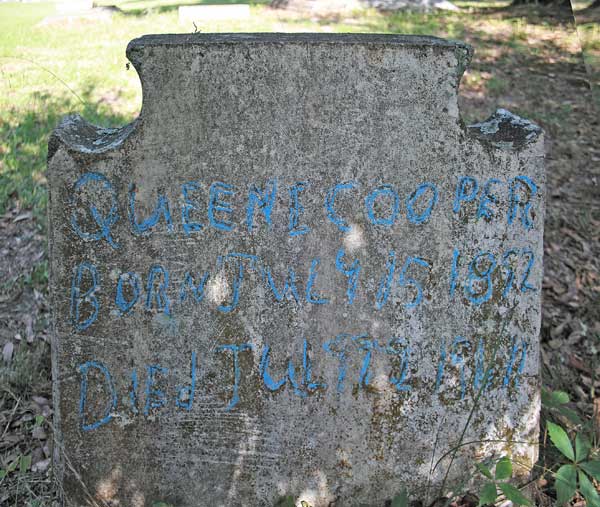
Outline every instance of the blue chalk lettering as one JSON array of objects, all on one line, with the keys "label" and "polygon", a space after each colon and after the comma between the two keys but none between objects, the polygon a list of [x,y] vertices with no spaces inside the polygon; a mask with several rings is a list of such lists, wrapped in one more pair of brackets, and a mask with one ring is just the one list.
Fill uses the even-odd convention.
[{"label": "blue chalk lettering", "polygon": [[406,384],[407,377],[409,372],[409,362],[411,349],[406,342],[406,340],[400,337],[391,337],[388,341],[384,350],[386,354],[400,357],[399,358],[398,377],[391,372],[389,378],[390,383],[395,387],[397,391],[411,391],[411,386]]},{"label": "blue chalk lettering", "polygon": [[537,289],[533,286],[528,283],[528,279],[530,275],[530,273],[535,261],[535,256],[532,250],[528,248],[524,248],[522,252],[524,256],[528,256],[529,257],[527,266],[524,274],[522,279],[520,288],[521,292],[536,291]]},{"label": "blue chalk lettering", "polygon": [[158,373],[165,376],[168,374],[168,369],[158,365],[149,365],[146,367],[147,373],[147,378],[145,388],[145,396],[144,415],[148,416],[151,409],[159,409],[166,405],[167,401],[166,395],[163,391],[156,388],[157,383],[156,374]]},{"label": "blue chalk lettering", "polygon": [[477,393],[482,386],[482,383],[485,377],[485,366],[484,345],[483,338],[479,338],[478,344],[475,355],[475,367],[474,380],[473,384],[475,393],[476,391]]},{"label": "blue chalk lettering", "polygon": [[308,347],[307,340],[303,339],[303,350],[302,361],[303,377],[299,383],[296,379],[296,374],[294,365],[291,359],[288,362],[288,378],[295,394],[303,398],[307,397],[309,393],[314,391],[319,388],[323,388],[327,386],[319,382],[313,382],[312,377],[312,366],[308,352]]},{"label": "blue chalk lettering", "polygon": [[456,336],[452,344],[450,357],[451,365],[459,368],[460,372],[461,399],[464,399],[466,391],[465,364],[463,353],[463,349],[471,350],[471,343],[466,339],[460,336]]},{"label": "blue chalk lettering", "polygon": [[[537,192],[537,187],[533,181],[527,176],[516,176],[511,182],[509,188],[509,196],[508,223],[511,225],[517,216],[520,207],[520,219],[523,226],[527,229],[533,228],[533,218],[530,213],[532,205],[532,201]],[[520,191],[524,191],[527,195],[527,199],[523,201]]]},{"label": "blue chalk lettering", "polygon": [[358,385],[359,389],[369,385],[371,376],[369,370],[372,356],[372,352],[374,348],[374,342],[365,334],[352,336],[352,340],[357,346],[361,350],[365,351],[365,353],[359,374]]},{"label": "blue chalk lettering", "polygon": [[[163,311],[166,315],[171,315],[170,306],[170,300],[167,294],[167,292],[169,281],[169,274],[166,269],[159,265],[153,265],[149,271],[146,290],[147,291],[146,304],[146,310],[151,311],[154,303],[156,301],[157,311]],[[158,287],[155,286],[158,278]]]},{"label": "blue chalk lettering", "polygon": [[[433,183],[427,182],[422,184],[408,197],[406,202],[407,212],[407,217],[410,222],[414,224],[422,224],[428,219],[432,211],[438,200],[438,191],[436,186]],[[432,192],[427,205],[421,213],[417,213],[415,210],[415,206],[420,197],[428,191],[428,190]]]},{"label": "blue chalk lettering", "polygon": [[325,202],[326,214],[329,220],[339,228],[343,232],[348,232],[350,228],[346,221],[336,213],[335,208],[335,199],[339,191],[353,189],[357,187],[357,183],[352,181],[349,182],[341,183],[336,185],[327,192]]},{"label": "blue chalk lettering", "polygon": [[308,352],[308,344],[306,339],[304,339],[303,344],[303,358],[304,380],[304,384],[309,391],[313,391],[320,388],[326,388],[326,384],[322,382],[313,382],[312,377],[312,364],[309,357]]},{"label": "blue chalk lettering", "polygon": [[[396,191],[389,185],[382,185],[371,192],[365,199],[365,207],[369,221],[375,225],[382,225],[390,228],[394,223],[397,217],[399,210],[399,197]],[[392,199],[390,209],[391,211],[387,217],[376,217],[374,208],[376,200],[381,196],[385,196]]]},{"label": "blue chalk lettering", "polygon": [[270,391],[276,391],[280,389],[286,383],[287,379],[285,376],[279,381],[277,382],[273,379],[269,372],[270,356],[270,348],[268,345],[264,345],[260,363],[259,368],[259,373],[262,378],[265,385]]},{"label": "blue chalk lettering", "polygon": [[[141,292],[141,283],[139,275],[134,272],[126,272],[119,275],[116,292],[115,303],[122,315],[126,314],[131,310],[138,300]],[[124,292],[125,292],[124,285],[126,284],[131,288],[132,294],[131,299],[126,300]]]},{"label": "blue chalk lettering", "polygon": [[317,269],[320,263],[320,258],[316,258],[312,261],[310,269],[307,283],[306,288],[306,301],[313,304],[325,304],[329,303],[329,299],[325,298],[313,293],[313,287],[315,283],[317,276]]},{"label": "blue chalk lettering", "polygon": [[[102,363],[94,361],[89,361],[80,365],[78,369],[82,376],[80,388],[79,415],[82,431],[89,431],[94,430],[111,421],[114,416],[113,414],[116,410],[118,400],[116,390],[110,373],[107,367]],[[88,373],[91,367],[103,374],[105,380],[105,384],[108,389],[110,396],[110,400],[106,407],[104,414],[101,418],[93,422],[87,422],[85,414],[87,404],[88,382]]]},{"label": "blue chalk lettering", "polygon": [[231,399],[226,408],[227,412],[235,407],[239,401],[239,389],[241,377],[241,373],[239,365],[239,352],[254,349],[251,343],[244,343],[239,345],[222,345],[216,348],[217,352],[226,351],[231,351],[233,359],[234,378],[233,391]]},{"label": "blue chalk lettering", "polygon": [[[71,288],[70,307],[70,315],[72,324],[78,331],[82,331],[88,328],[97,318],[99,310],[99,303],[95,293],[99,288],[98,275],[96,267],[92,264],[88,262],[81,262],[74,271]],[[91,311],[85,320],[80,321],[80,308],[82,303],[86,303],[91,306]],[[85,292],[81,293],[81,286],[84,273],[88,273],[91,278],[91,285]]]},{"label": "blue chalk lettering", "polygon": [[281,291],[276,288],[270,268],[264,266],[262,270],[263,277],[274,296],[277,301],[281,303],[285,299],[289,300],[294,299],[298,304],[300,300],[296,285],[296,276],[294,270],[291,268],[288,269],[288,274],[284,282],[284,285]]},{"label": "blue chalk lettering", "polygon": [[206,283],[209,277],[209,272],[205,271],[201,277],[199,282],[197,285],[194,283],[194,279],[190,272],[186,272],[184,279],[181,285],[179,296],[180,302],[183,302],[187,300],[188,294],[190,291],[196,303],[200,303],[204,299],[205,289]]},{"label": "blue chalk lettering", "polygon": [[310,227],[306,225],[299,225],[300,216],[303,212],[304,208],[300,202],[299,198],[299,194],[305,190],[308,185],[308,182],[297,182],[296,184],[290,187],[289,192],[290,197],[289,214],[289,221],[288,230],[291,237],[305,234],[310,231]]},{"label": "blue chalk lettering", "polygon": [[457,248],[453,248],[453,255],[451,269],[450,286],[449,292],[451,300],[453,298],[456,288],[458,277],[458,261],[460,256],[460,252]]},{"label": "blue chalk lettering", "polygon": [[177,407],[182,408],[188,411],[192,409],[195,394],[196,376],[196,352],[192,350],[191,357],[191,380],[189,385],[179,387],[176,402]]},{"label": "blue chalk lettering", "polygon": [[[468,278],[465,287],[465,292],[471,304],[480,305],[490,300],[493,294],[493,284],[492,275],[497,265],[495,257],[491,252],[479,252],[473,259],[469,266]],[[486,284],[486,291],[479,295],[473,288],[473,282],[484,280]],[[487,259],[489,263],[487,269],[483,270],[480,269],[480,261],[483,259]]]},{"label": "blue chalk lettering", "polygon": [[389,250],[388,259],[386,263],[386,272],[382,278],[376,297],[376,308],[380,311],[388,299],[391,291],[392,284],[395,274],[396,258],[394,250]]},{"label": "blue chalk lettering", "polygon": [[104,190],[108,192],[110,199],[110,208],[106,216],[102,216],[95,204],[91,203],[89,209],[91,215],[98,228],[95,233],[86,232],[80,227],[77,217],[76,210],[74,210],[71,216],[71,226],[75,233],[85,241],[98,241],[102,239],[106,240],[112,248],[118,249],[119,245],[114,240],[111,235],[111,227],[119,220],[117,194],[110,181],[104,175],[93,172],[89,172],[80,177],[74,187],[74,194],[71,200],[72,205],[75,206],[75,193],[81,191],[83,187],[91,183],[101,183]]},{"label": "blue chalk lettering", "polygon": [[416,293],[415,297],[412,302],[404,304],[405,308],[413,308],[417,306],[421,303],[423,296],[423,291],[420,283],[412,278],[406,278],[406,272],[413,263],[425,268],[431,268],[431,265],[423,259],[418,257],[408,257],[400,273],[398,282],[400,287],[406,287],[411,285],[415,287]]},{"label": "blue chalk lettering", "polygon": [[135,203],[136,189],[135,183],[129,186],[129,204],[128,217],[134,234],[139,235],[144,235],[149,234],[156,225],[162,215],[167,225],[167,229],[169,232],[173,232],[173,225],[171,215],[169,202],[165,195],[159,193],[156,206],[152,214],[147,218],[141,222],[138,222],[136,215],[136,207]]},{"label": "blue chalk lettering", "polygon": [[487,381],[484,387],[484,390],[489,391],[493,388],[494,381],[495,375],[498,369],[496,364],[495,363],[488,366],[487,371]]},{"label": "blue chalk lettering", "polygon": [[346,351],[348,339],[351,339],[351,336],[347,334],[339,334],[332,340],[326,341],[323,345],[323,349],[338,359],[339,364],[338,368],[337,389],[338,394],[344,392],[344,381],[346,376],[347,362]]},{"label": "blue chalk lettering", "polygon": [[442,338],[440,349],[440,359],[438,364],[435,387],[434,392],[438,391],[443,380],[445,370],[445,366],[447,357],[446,344],[446,339]]},{"label": "blue chalk lettering", "polygon": [[349,267],[344,264],[343,259],[345,254],[344,249],[340,249],[336,256],[336,269],[342,273],[348,278],[346,294],[348,300],[348,304],[352,304],[355,298],[359,275],[361,270],[360,261],[356,258]]},{"label": "blue chalk lettering", "polygon": [[132,412],[135,414],[138,414],[137,398],[138,382],[137,371],[133,370],[131,374],[131,387],[129,391],[129,395]]},{"label": "blue chalk lettering", "polygon": [[242,253],[232,252],[224,256],[220,256],[217,261],[217,265],[219,268],[225,265],[225,261],[233,259],[237,262],[237,272],[232,285],[232,300],[230,304],[221,304],[216,308],[220,311],[226,313],[230,312],[236,308],[239,303],[240,291],[244,277],[245,269],[245,262],[248,262],[249,269],[256,269],[258,262],[258,257],[254,255]]},{"label": "blue chalk lettering", "polygon": [[204,225],[198,222],[192,221],[190,218],[190,212],[199,210],[198,209],[196,201],[191,199],[190,193],[200,190],[200,183],[193,181],[182,184],[182,189],[183,205],[181,210],[182,224],[185,234],[189,236],[193,232],[200,232],[204,227]]},{"label": "blue chalk lettering", "polygon": [[509,362],[508,362],[503,380],[503,386],[508,389],[511,377],[515,364],[520,347],[521,351],[519,365],[515,376],[514,377],[514,384],[515,388],[519,388],[519,377],[523,372],[525,365],[527,353],[527,345],[525,340],[521,339],[519,344],[515,335],[512,340],[512,344]]},{"label": "blue chalk lettering", "polygon": [[492,210],[490,210],[489,205],[492,204],[497,204],[498,200],[497,196],[491,193],[491,186],[494,184],[499,184],[503,183],[499,180],[494,178],[490,178],[484,186],[480,200],[477,212],[477,219],[484,218],[490,220],[493,218],[494,214]]},{"label": "blue chalk lettering", "polygon": [[502,295],[503,298],[507,297],[513,285],[514,276],[514,272],[508,258],[512,255],[518,255],[518,251],[511,249],[504,253],[502,260],[502,265],[508,272],[507,278],[505,284]]},{"label": "blue chalk lettering", "polygon": [[272,224],[271,219],[272,208],[275,202],[277,189],[277,180],[274,179],[267,181],[266,188],[263,192],[254,185],[250,188],[248,194],[246,223],[248,232],[252,232],[254,221],[255,208],[258,206],[259,209],[263,214],[269,230]]},{"label": "blue chalk lettering", "polygon": [[295,368],[293,363],[291,359],[288,362],[288,378],[295,394],[303,398],[307,397],[307,393],[302,389],[302,381],[298,382],[295,377]]},{"label": "blue chalk lettering", "polygon": [[477,181],[475,178],[468,176],[464,176],[460,178],[460,179],[456,187],[455,200],[454,199],[453,212],[457,214],[460,210],[462,202],[468,202],[472,201],[476,198],[478,191],[479,186]]},{"label": "blue chalk lettering", "polygon": [[226,219],[222,219],[220,220],[215,217],[215,213],[221,213],[228,216],[232,214],[233,210],[230,203],[222,200],[222,197],[229,197],[235,195],[231,185],[220,182],[215,182],[211,184],[209,191],[209,199],[208,214],[210,226],[222,231],[231,231],[234,227],[232,222]]}]

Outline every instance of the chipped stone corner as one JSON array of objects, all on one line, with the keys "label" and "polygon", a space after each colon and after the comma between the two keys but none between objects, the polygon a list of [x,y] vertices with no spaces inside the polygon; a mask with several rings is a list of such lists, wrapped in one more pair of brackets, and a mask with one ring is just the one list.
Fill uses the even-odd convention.
[{"label": "chipped stone corner", "polygon": [[458,91],[460,83],[465,71],[467,70],[471,63],[474,52],[473,47],[467,44],[462,42],[456,41],[455,54],[457,60],[456,81],[456,87]]},{"label": "chipped stone corner", "polygon": [[543,130],[538,125],[507,110],[500,108],[494,114],[484,121],[469,125],[467,129],[471,137],[478,139],[496,148],[506,150],[516,150],[543,140]]},{"label": "chipped stone corner", "polygon": [[50,161],[61,146],[64,145],[69,151],[73,151],[85,154],[101,154],[119,148],[134,130],[136,125],[137,121],[131,123],[122,127],[114,128],[109,128],[93,125],[88,122],[78,114],[65,116],[53,131],[49,140],[48,151],[48,161]]}]

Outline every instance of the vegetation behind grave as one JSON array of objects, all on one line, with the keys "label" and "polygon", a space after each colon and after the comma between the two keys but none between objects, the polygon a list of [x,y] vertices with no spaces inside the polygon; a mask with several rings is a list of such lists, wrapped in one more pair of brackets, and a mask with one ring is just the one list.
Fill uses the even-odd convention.
[{"label": "vegetation behind grave", "polygon": [[[542,354],[543,380],[547,392],[543,421],[552,421],[566,428],[574,445],[576,433],[589,441],[589,459],[595,459],[600,445],[600,409],[598,352],[600,348],[600,138],[598,121],[600,93],[591,94],[588,83],[597,81],[600,58],[600,28],[585,3],[575,4],[576,27],[571,10],[532,5],[510,6],[510,1],[458,1],[459,12],[407,13],[379,13],[371,9],[320,18],[269,9],[268,5],[252,4],[250,20],[196,25],[199,31],[277,31],[378,32],[424,34],[466,40],[476,49],[473,62],[463,79],[460,90],[462,114],[466,123],[483,119],[499,106],[538,122],[546,131],[548,183],[543,300]],[[110,21],[52,19],[56,7],[50,3],[0,3],[0,348],[4,356],[0,360],[0,505],[51,505],[57,495],[49,474],[49,442],[52,420],[48,330],[45,168],[48,134],[63,115],[78,112],[92,123],[114,127],[131,121],[141,109],[141,92],[136,71],[128,66],[124,50],[129,40],[145,33],[194,31],[195,27],[178,25],[176,0],[128,1],[117,4]],[[525,493],[539,505],[555,505],[557,492],[555,472],[570,463],[564,437],[562,446],[543,445],[540,466]],[[506,465],[485,463],[480,485],[495,484],[497,494],[506,474]],[[461,491],[455,505],[470,505],[478,501]],[[571,505],[585,505],[585,499],[577,492]]]}]

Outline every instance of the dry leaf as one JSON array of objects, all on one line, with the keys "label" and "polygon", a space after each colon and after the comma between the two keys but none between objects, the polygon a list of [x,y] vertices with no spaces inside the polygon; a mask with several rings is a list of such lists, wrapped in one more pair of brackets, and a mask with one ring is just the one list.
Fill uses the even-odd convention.
[{"label": "dry leaf", "polygon": [[41,406],[48,405],[49,405],[49,401],[47,398],[40,396],[38,396],[34,395],[33,397],[32,395],[32,400],[37,404]]},{"label": "dry leaf", "polygon": [[4,362],[9,364],[11,360],[13,355],[14,349],[14,344],[10,341],[4,345],[2,353]]},{"label": "dry leaf", "polygon": [[32,212],[26,212],[16,216],[13,220],[14,223],[21,222],[19,221],[27,220],[32,218]]},{"label": "dry leaf", "polygon": [[25,325],[26,329],[26,335],[27,341],[28,343],[32,343],[34,341],[35,335],[33,328],[33,317],[29,314],[28,314],[24,316],[23,321]]},{"label": "dry leaf", "polygon": [[48,468],[50,464],[51,460],[50,458],[46,458],[46,459],[40,461],[31,466],[31,471],[34,472],[45,472]]},{"label": "dry leaf", "polygon": [[34,426],[32,433],[32,437],[41,440],[45,440],[47,439],[47,435],[44,429],[40,426],[36,426],[35,428]]}]

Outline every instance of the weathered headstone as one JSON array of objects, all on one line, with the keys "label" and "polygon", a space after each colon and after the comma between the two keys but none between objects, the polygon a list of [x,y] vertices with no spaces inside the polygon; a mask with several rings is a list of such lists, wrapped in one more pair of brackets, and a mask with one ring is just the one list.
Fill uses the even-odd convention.
[{"label": "weathered headstone", "polygon": [[442,481],[454,446],[463,442],[456,455],[448,480],[470,475],[473,460],[508,452],[526,466],[536,459],[539,401],[538,347],[545,187],[541,130],[501,109],[488,121],[465,129],[458,115],[457,86],[471,53],[466,45],[433,38],[373,35],[149,35],[130,42],[126,53],[141,76],[144,98],[140,119],[121,129],[96,128],[77,117],[66,118],[52,135],[49,148],[51,293],[53,297],[56,458],[68,505],[86,505],[91,497],[112,505],[145,506],[161,501],[178,506],[270,506],[286,494],[314,506],[381,506],[405,485],[416,497]]}]

